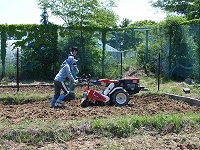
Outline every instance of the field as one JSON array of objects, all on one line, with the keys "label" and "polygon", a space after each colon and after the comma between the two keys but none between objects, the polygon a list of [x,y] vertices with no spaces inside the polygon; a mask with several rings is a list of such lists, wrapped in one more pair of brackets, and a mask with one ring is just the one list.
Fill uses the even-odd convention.
[{"label": "field", "polygon": [[[32,144],[21,142],[17,142],[6,140],[0,141],[0,149],[200,149],[200,131],[191,128],[186,130],[182,133],[173,133],[170,126],[166,126],[162,131],[158,131],[151,129],[142,128],[136,131],[134,135],[127,137],[111,137],[103,136],[99,134],[91,133],[88,131],[90,126],[90,120],[101,119],[109,119],[126,116],[154,116],[158,114],[180,114],[189,112],[192,113],[200,113],[200,108],[192,106],[184,102],[171,99],[165,96],[144,94],[143,96],[133,96],[128,105],[123,107],[105,106],[98,106],[83,108],[80,107],[80,98],[65,102],[65,108],[59,108],[53,109],[49,108],[50,104],[50,99],[28,103],[20,105],[6,105],[0,104],[0,126],[1,133],[7,132],[4,130],[9,130],[9,126],[16,127],[16,125],[21,126],[28,123],[34,128],[34,123],[37,127],[39,121],[46,129],[49,124],[59,123],[60,128],[67,128],[71,131],[73,127],[73,136],[68,140],[60,140],[63,142],[51,142],[53,141],[42,143]],[[26,87],[20,88],[20,92],[26,91],[44,94],[45,93],[49,93],[53,94],[53,86],[34,86],[32,87]],[[1,93],[16,93],[16,88],[0,88]],[[69,125],[69,123],[74,121],[81,121],[85,123],[78,125]],[[80,92],[82,88],[77,88],[76,92]],[[35,128],[34,132],[36,132]]]}]

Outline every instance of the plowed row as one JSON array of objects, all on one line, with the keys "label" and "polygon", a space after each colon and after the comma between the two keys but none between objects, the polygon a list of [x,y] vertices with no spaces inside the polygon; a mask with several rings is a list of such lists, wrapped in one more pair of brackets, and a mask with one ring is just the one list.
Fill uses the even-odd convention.
[{"label": "plowed row", "polygon": [[[105,106],[96,106],[84,108],[80,108],[80,99],[71,100],[70,102],[65,102],[65,108],[63,109],[60,108],[54,109],[49,108],[50,104],[50,100],[41,101],[20,105],[0,105],[0,120],[7,120],[10,122],[15,123],[27,120],[33,121],[39,118],[43,120],[49,120],[47,121],[58,120],[70,120],[82,118],[105,118],[113,116],[126,115],[148,115],[176,113],[191,112],[199,112],[200,108],[192,106],[188,104],[181,101],[174,100],[164,96],[148,95],[150,96],[144,96],[140,97],[136,96],[132,96],[128,105],[123,107]],[[54,90],[52,86],[39,86],[35,87],[26,87],[20,88],[21,91],[43,93],[48,92],[53,94],[53,90]],[[8,88],[1,88],[1,93],[12,93],[16,92],[16,89]],[[77,92],[80,92],[81,88],[77,88]]]}]

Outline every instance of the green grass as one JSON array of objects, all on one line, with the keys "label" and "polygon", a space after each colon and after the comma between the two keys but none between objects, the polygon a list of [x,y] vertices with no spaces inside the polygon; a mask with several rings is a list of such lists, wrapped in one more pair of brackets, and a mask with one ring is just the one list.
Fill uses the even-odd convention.
[{"label": "green grass", "polygon": [[[53,95],[49,93],[44,94],[25,92],[15,92],[17,93],[9,94],[4,94],[6,93],[0,94],[0,103],[3,104],[7,105],[10,104],[23,104],[33,102],[40,101],[44,100],[51,99]],[[75,94],[75,98],[73,95],[68,95],[69,99],[76,98],[81,98],[82,94],[83,93],[79,93]]]},{"label": "green grass", "polygon": [[[126,138],[138,134],[144,134],[144,132],[137,132],[140,130],[156,130],[158,134],[162,132],[167,125],[171,124],[173,125],[173,129],[167,132],[179,133],[187,129],[198,130],[200,123],[200,113],[195,114],[191,113],[185,114],[168,114],[170,115],[162,114],[154,116],[121,116],[113,118],[87,120],[81,120],[77,121],[75,120],[66,122],[62,121],[52,122],[44,122],[40,120],[33,122],[26,121],[19,124],[11,124],[4,122],[0,122],[0,131],[4,131],[0,135],[1,141],[6,140],[13,141],[19,143],[24,142],[22,143],[35,144],[49,142],[63,143],[63,141],[68,141],[72,139],[78,132],[84,134],[95,134],[111,138],[115,137]],[[115,148],[111,146],[110,149]]]},{"label": "green grass", "polygon": [[187,114],[175,114],[167,115],[161,114],[154,116],[132,116],[113,118],[108,120],[106,119],[101,119],[93,121],[92,122],[92,129],[105,136],[116,137],[114,136],[121,137],[128,137],[134,134],[136,130],[137,129],[141,129],[142,127],[149,128],[153,128],[160,132],[162,132],[162,131],[166,125],[171,124],[175,127],[174,128],[172,132],[176,132],[177,133],[181,131],[185,126],[187,128],[191,126],[197,128],[200,123],[200,114],[195,114],[189,113]]},{"label": "green grass", "polygon": [[3,139],[16,142],[19,143],[28,143],[33,145],[34,144],[49,142],[55,142],[57,141],[59,143],[65,141],[67,141],[72,138],[70,137],[72,136],[70,132],[66,129],[60,128],[62,129],[53,129],[55,130],[49,129],[17,129],[10,131],[5,134],[1,135],[1,139]]},{"label": "green grass", "polygon": [[19,93],[9,94],[0,94],[0,103],[5,104],[5,105],[8,104],[22,104],[31,102],[44,100],[52,98],[53,97],[49,94],[38,94],[26,92],[17,92]]},{"label": "green grass", "polygon": [[[190,97],[198,99],[200,99],[200,86],[194,83],[190,84],[191,85],[184,83],[186,82],[179,82],[171,80],[168,81],[164,80],[161,78],[159,87],[159,91],[158,88],[158,82],[156,78],[152,77],[141,77],[140,80],[140,85],[146,87],[144,88],[148,88],[152,93],[166,93],[178,95],[183,96]],[[190,93],[185,93],[183,90],[183,88],[188,88],[190,89]]]}]

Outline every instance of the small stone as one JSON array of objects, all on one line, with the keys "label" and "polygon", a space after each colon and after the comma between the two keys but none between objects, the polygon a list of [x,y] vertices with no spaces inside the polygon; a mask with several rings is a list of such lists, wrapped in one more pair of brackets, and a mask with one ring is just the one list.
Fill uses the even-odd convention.
[{"label": "small stone", "polygon": [[183,91],[186,93],[190,93],[190,89],[188,88],[183,88]]}]

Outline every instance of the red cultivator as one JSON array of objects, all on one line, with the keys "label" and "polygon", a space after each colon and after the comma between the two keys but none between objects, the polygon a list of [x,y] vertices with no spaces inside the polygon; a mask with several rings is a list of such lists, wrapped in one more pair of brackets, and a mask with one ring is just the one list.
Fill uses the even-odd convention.
[{"label": "red cultivator", "polygon": [[[127,105],[130,99],[129,95],[132,95],[136,93],[140,93],[138,92],[145,87],[139,87],[139,79],[137,78],[126,78],[117,80],[101,79],[100,79],[96,81],[90,81],[89,78],[85,79],[79,78],[79,80],[80,82],[87,81],[87,86],[85,90],[84,89],[83,97],[81,103],[81,107],[85,107],[93,105],[104,105],[106,104],[118,106],[122,106]],[[99,90],[99,91],[91,89],[90,88],[89,86],[91,83],[95,85],[100,85],[101,87],[104,83],[105,85],[105,89],[103,90]]]}]

